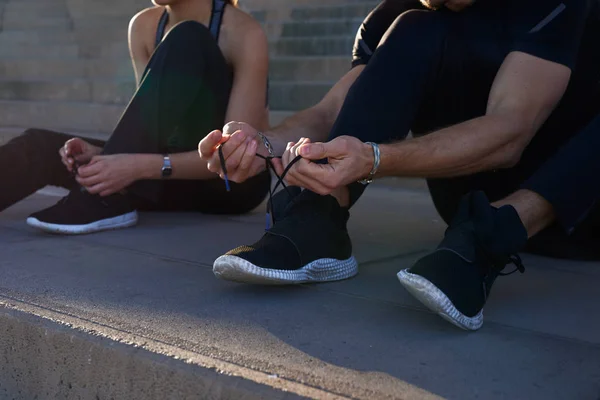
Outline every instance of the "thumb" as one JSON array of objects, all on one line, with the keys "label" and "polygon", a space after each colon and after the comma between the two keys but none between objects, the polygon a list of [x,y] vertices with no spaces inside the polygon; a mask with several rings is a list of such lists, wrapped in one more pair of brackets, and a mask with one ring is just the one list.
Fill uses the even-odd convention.
[{"label": "thumb", "polygon": [[226,141],[221,131],[215,130],[210,133],[203,139],[199,142],[199,150],[202,155],[211,155],[216,147],[223,141]]},{"label": "thumb", "polygon": [[317,143],[309,143],[302,145],[297,149],[299,153],[303,158],[311,160],[319,160],[340,155],[340,150],[335,142],[331,142],[323,143],[319,142]]}]

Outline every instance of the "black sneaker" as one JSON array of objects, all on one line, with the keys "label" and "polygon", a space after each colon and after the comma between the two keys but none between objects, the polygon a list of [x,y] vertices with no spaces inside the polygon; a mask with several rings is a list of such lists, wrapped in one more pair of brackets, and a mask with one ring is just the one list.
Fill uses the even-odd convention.
[{"label": "black sneaker", "polygon": [[133,209],[127,197],[119,194],[103,197],[90,194],[82,188],[75,189],[53,206],[33,214],[27,220],[27,224],[34,227],[50,233],[70,235],[86,234],[128,227],[135,225],[138,219],[137,211]]},{"label": "black sneaker", "polygon": [[512,273],[517,271],[524,272],[524,268],[517,254],[525,245],[527,240],[527,233],[515,209],[509,205],[497,209],[491,206],[484,192],[473,192],[463,197],[456,216],[446,232],[444,239],[434,252],[420,259],[413,267],[399,272],[398,277],[403,286],[414,296],[430,309],[453,324],[465,330],[477,330],[483,325],[483,309],[495,280],[500,275],[509,275],[501,272],[509,263],[514,263],[517,267]]},{"label": "black sneaker", "polygon": [[[253,245],[239,247],[218,258],[214,264],[213,271],[217,277],[227,280],[245,283],[266,284],[297,284],[311,282],[322,282],[342,280],[355,276],[358,272],[358,263],[352,255],[352,246],[346,227],[349,216],[348,211],[340,207],[336,199],[331,196],[321,196],[307,190],[300,192],[298,188],[289,188],[273,195],[272,208],[275,222],[272,228],[267,230],[263,237]],[[289,192],[294,192],[291,198]]]}]

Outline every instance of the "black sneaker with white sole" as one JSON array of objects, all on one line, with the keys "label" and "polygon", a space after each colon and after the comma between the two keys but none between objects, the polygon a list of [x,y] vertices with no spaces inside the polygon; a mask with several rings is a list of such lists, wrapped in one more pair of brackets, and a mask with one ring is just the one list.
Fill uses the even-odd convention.
[{"label": "black sneaker with white sole", "polygon": [[72,190],[69,194],[53,206],[33,214],[27,220],[27,224],[35,228],[54,234],[75,235],[86,234],[134,226],[138,220],[137,212],[131,205],[127,196],[119,194],[103,197],[89,194],[84,188]]},{"label": "black sneaker with white sole", "polygon": [[[465,196],[460,203],[459,209],[452,223],[447,230],[444,239],[435,251],[417,261],[413,267],[399,272],[398,277],[403,286],[414,296],[426,306],[453,324],[465,330],[477,330],[483,325],[483,308],[488,298],[495,279],[500,275],[507,275],[517,271],[524,272],[524,268],[517,253],[526,245],[527,233],[515,209],[509,205],[498,208],[492,207],[483,192],[473,192]],[[511,263],[515,264],[517,268],[509,273],[503,273],[504,268]]]},{"label": "black sneaker with white sole", "polygon": [[282,285],[343,280],[355,276],[358,272],[358,263],[352,255],[352,246],[346,227],[349,216],[348,210],[340,207],[336,199],[331,196],[322,196],[307,190],[300,192],[298,188],[291,187],[274,194],[272,202],[272,210],[275,222],[272,228],[268,229],[262,238],[253,245],[239,247],[218,258],[214,264],[213,271],[217,277],[227,280],[245,283]]}]

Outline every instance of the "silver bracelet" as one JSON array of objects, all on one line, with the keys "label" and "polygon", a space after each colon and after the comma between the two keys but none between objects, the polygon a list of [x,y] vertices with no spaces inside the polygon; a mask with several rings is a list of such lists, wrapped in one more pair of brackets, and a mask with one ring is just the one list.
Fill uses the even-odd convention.
[{"label": "silver bracelet", "polygon": [[259,136],[268,152],[271,157],[275,157],[274,151],[270,141],[269,140],[262,132],[257,132],[258,137]]},{"label": "silver bracelet", "polygon": [[381,159],[379,145],[375,143],[371,142],[365,142],[373,147],[374,161],[373,167],[369,174],[367,178],[357,181],[363,185],[367,185],[373,182],[374,178],[374,176],[377,172],[379,168]]}]

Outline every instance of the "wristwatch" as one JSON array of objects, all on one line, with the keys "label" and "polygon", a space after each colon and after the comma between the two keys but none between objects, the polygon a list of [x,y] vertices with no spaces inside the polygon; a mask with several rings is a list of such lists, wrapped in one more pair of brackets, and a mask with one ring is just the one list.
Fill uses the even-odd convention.
[{"label": "wristwatch", "polygon": [[172,166],[170,156],[166,153],[163,157],[163,165],[161,171],[162,178],[169,178],[172,174]]}]

